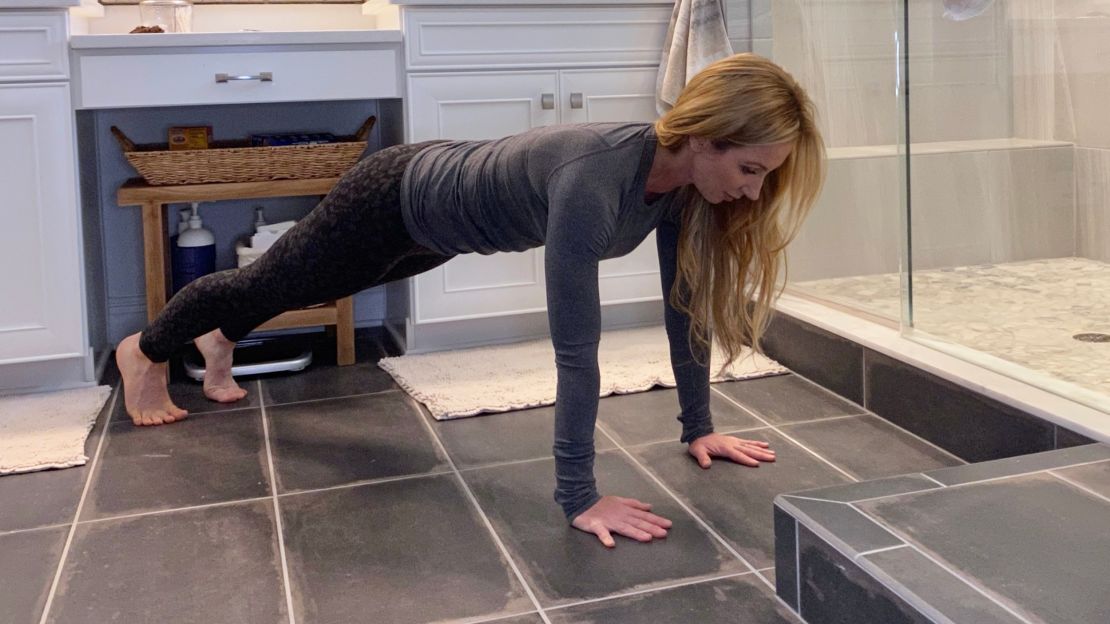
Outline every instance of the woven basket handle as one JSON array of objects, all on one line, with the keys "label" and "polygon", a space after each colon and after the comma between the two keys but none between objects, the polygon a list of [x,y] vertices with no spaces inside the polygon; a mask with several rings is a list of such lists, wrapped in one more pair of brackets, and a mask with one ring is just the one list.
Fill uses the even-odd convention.
[{"label": "woven basket handle", "polygon": [[356,132],[354,136],[359,141],[366,141],[370,132],[376,121],[376,116],[371,115]]},{"label": "woven basket handle", "polygon": [[136,151],[136,145],[127,137],[124,134],[117,126],[113,126],[109,129],[113,135],[119,142],[124,152]]}]

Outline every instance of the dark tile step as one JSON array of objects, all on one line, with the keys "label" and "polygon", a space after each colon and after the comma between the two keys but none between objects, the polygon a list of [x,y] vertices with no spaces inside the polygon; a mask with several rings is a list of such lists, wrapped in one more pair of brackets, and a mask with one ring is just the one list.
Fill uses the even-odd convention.
[{"label": "dark tile step", "polygon": [[1103,620],[1110,607],[1110,596],[1099,588],[1109,571],[1104,554],[1110,550],[1110,500],[1103,493],[1110,464],[1110,448],[1099,444],[1010,459],[778,496],[774,508],[776,593],[809,624],[841,622],[926,623],[940,622],[1080,624]]}]

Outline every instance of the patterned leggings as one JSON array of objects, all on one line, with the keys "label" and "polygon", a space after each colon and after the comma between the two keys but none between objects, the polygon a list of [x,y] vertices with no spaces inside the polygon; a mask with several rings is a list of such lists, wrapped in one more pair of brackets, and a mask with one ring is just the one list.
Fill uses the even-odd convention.
[{"label": "patterned leggings", "polygon": [[408,163],[427,143],[389,147],[371,154],[352,168],[311,213],[301,220],[256,261],[246,267],[214,273],[194,281],[176,294],[153,322],[141,332],[140,350],[154,362],[165,362],[183,343],[217,328],[231,341],[239,341],[256,327],[284,311],[334,300],[364,289],[425,272],[451,259],[423,247],[414,241],[405,229],[400,208],[401,179]]}]

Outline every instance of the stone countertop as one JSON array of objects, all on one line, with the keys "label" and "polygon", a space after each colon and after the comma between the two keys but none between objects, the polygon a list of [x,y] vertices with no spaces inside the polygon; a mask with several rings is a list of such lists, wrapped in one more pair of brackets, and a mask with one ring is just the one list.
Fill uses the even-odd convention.
[{"label": "stone countertop", "polygon": [[399,43],[403,41],[401,31],[392,29],[376,30],[329,30],[277,32],[273,31],[211,32],[141,34],[117,34],[75,35],[70,38],[70,47],[76,49],[139,48],[237,46],[334,44]]},{"label": "stone countertop", "polygon": [[62,8],[75,7],[80,5],[80,0],[10,0],[0,4],[0,11],[8,10],[35,9]]}]

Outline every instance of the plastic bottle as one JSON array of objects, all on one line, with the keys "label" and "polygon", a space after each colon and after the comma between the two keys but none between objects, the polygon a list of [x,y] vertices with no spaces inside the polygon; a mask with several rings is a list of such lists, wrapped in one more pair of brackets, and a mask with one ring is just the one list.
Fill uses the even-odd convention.
[{"label": "plastic bottle", "polygon": [[260,227],[267,225],[263,212],[263,207],[259,206],[255,208],[255,220],[254,225],[256,233]]},{"label": "plastic bottle", "polygon": [[198,204],[192,203],[192,213],[188,220],[188,228],[178,235],[177,245],[174,249],[173,268],[174,292],[178,291],[190,282],[215,271],[215,239],[212,233],[203,227]]},{"label": "plastic bottle", "polygon": [[186,208],[181,208],[179,211],[179,219],[177,229],[177,234],[179,235],[189,228],[190,209]]}]

